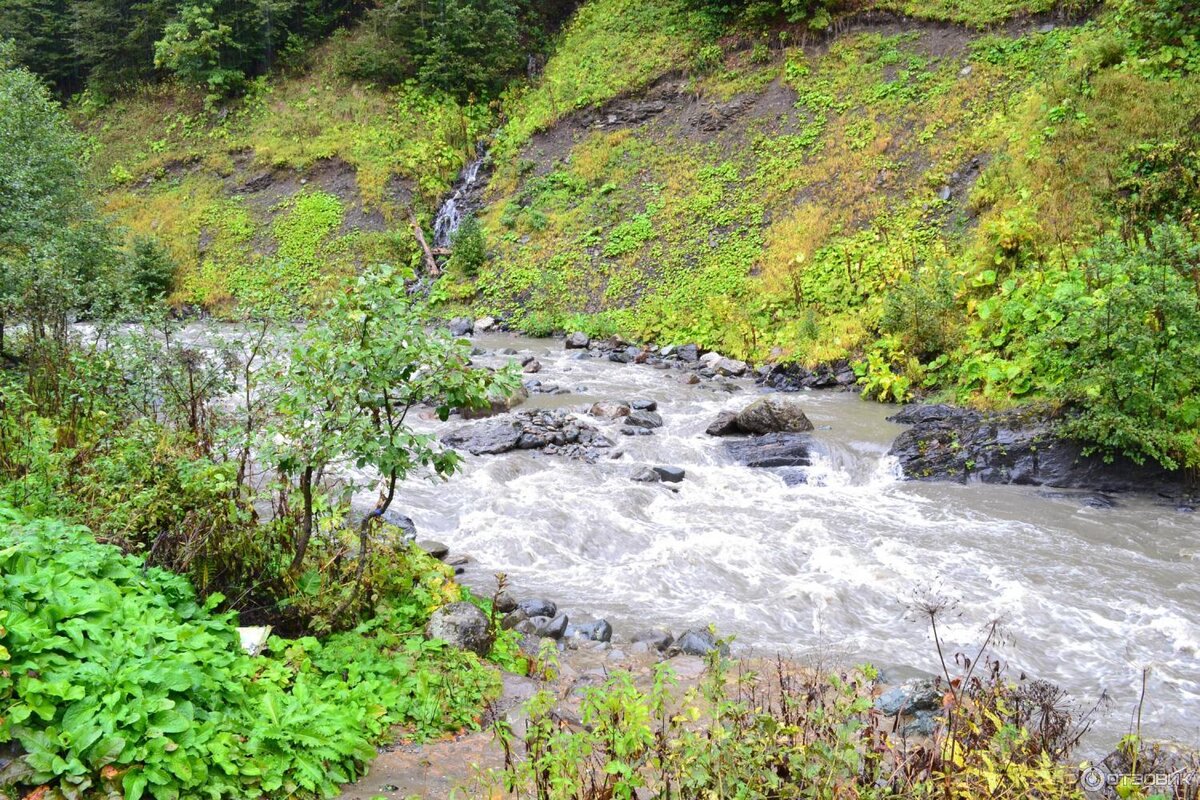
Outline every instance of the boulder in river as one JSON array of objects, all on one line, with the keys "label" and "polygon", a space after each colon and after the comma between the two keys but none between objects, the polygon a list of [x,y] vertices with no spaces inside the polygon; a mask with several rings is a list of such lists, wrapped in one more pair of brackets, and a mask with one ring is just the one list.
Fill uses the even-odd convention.
[{"label": "boulder in river", "polygon": [[812,461],[813,441],[810,436],[804,434],[776,433],[762,436],[728,441],[725,445],[727,451],[734,461],[745,466],[758,468],[811,466]]},{"label": "boulder in river", "polygon": [[654,468],[646,467],[641,469],[631,477],[632,481],[644,483],[657,483],[662,480],[661,476]]},{"label": "boulder in river", "polygon": [[465,317],[455,317],[448,322],[448,329],[452,336],[459,337],[464,337],[470,335],[474,332],[474,322],[471,318]]},{"label": "boulder in river", "polygon": [[447,446],[466,450],[474,455],[499,454],[517,450],[539,450],[545,453],[594,462],[602,451],[614,445],[594,427],[561,410],[519,412],[513,415],[474,423],[443,435],[441,439]]},{"label": "boulder in river", "polygon": [[641,410],[633,410],[625,417],[625,425],[632,427],[650,429],[662,427],[663,423],[663,419],[657,412]]},{"label": "boulder in river", "polygon": [[894,441],[889,454],[897,458],[904,476],[910,479],[1026,485],[1086,489],[1103,492],[1138,491],[1180,496],[1187,490],[1184,475],[1149,462],[1141,466],[1120,455],[1107,462],[1099,455],[1084,455],[1083,443],[1061,437],[1057,430],[1062,419],[1034,408],[988,414],[947,405],[910,407],[889,419],[913,425]]},{"label": "boulder in river", "polygon": [[540,372],[542,368],[541,363],[535,358],[525,363],[521,371],[526,374],[532,374]]},{"label": "boulder in river", "polygon": [[593,404],[588,413],[592,416],[603,419],[616,419],[627,415],[632,411],[629,405],[622,403],[603,401]]},{"label": "boulder in river", "polygon": [[427,638],[442,640],[454,647],[473,652],[482,657],[487,655],[491,648],[494,640],[487,616],[474,604],[467,602],[455,602],[438,609],[432,615],[426,628]]},{"label": "boulder in river", "polygon": [[676,348],[675,355],[681,360],[687,362],[697,362],[699,359],[699,348],[693,344],[688,344]]},{"label": "boulder in river", "polygon": [[590,339],[585,333],[579,332],[575,332],[566,337],[564,344],[565,349],[587,349],[590,344]]},{"label": "boulder in river", "polygon": [[672,466],[657,466],[652,469],[660,478],[663,482],[676,483],[683,481],[686,474],[683,468]]},{"label": "boulder in river", "polygon": [[504,397],[490,397],[487,405],[480,407],[459,409],[459,414],[465,419],[471,420],[487,418],[510,411],[528,400],[530,393],[529,387],[521,385],[509,395]]},{"label": "boulder in river", "polygon": [[745,362],[739,360],[726,358],[720,358],[710,364],[710,367],[715,374],[727,377],[740,377],[746,373],[748,366]]},{"label": "boulder in river", "polygon": [[719,437],[734,435],[741,432],[737,422],[738,412],[724,411],[719,413],[712,423],[707,427],[706,432],[707,435]]},{"label": "boulder in river", "polygon": [[657,411],[658,405],[656,401],[644,398],[635,398],[629,404],[631,408],[636,410],[653,412]]},{"label": "boulder in river", "polygon": [[800,433],[815,429],[805,414],[802,407],[802,400],[796,396],[784,394],[771,394],[754,401],[737,415],[736,421],[739,429],[747,433],[757,434],[780,433]]}]

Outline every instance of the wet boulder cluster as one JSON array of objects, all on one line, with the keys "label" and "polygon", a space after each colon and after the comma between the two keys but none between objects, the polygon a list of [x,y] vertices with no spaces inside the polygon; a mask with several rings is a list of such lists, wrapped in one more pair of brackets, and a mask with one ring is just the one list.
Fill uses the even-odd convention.
[{"label": "wet boulder cluster", "polygon": [[595,428],[564,409],[538,411],[521,411],[501,417],[479,421],[442,435],[442,442],[448,446],[465,450],[473,455],[500,454],[518,450],[535,451],[593,462],[615,444]]}]

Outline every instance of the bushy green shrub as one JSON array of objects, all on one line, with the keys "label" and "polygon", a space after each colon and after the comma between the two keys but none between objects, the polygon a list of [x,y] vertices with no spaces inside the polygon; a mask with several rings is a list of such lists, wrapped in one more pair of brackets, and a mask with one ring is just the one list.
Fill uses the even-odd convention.
[{"label": "bushy green shrub", "polygon": [[469,277],[476,277],[488,259],[487,246],[484,232],[477,219],[472,215],[463,220],[453,238],[450,265]]},{"label": "bushy green shrub", "polygon": [[47,520],[29,521],[7,507],[0,507],[0,708],[0,743],[15,742],[18,755],[0,774],[0,789],[48,786],[65,798],[113,792],[127,798],[235,798],[331,796],[338,784],[355,778],[393,724],[408,725],[417,738],[472,724],[479,705],[495,688],[495,678],[470,655],[424,639],[411,625],[418,620],[385,613],[371,623],[326,641],[270,639],[271,657],[250,657],[243,652],[233,615],[214,613],[219,595],[199,603],[186,579],[154,568],[95,541],[88,530]]}]

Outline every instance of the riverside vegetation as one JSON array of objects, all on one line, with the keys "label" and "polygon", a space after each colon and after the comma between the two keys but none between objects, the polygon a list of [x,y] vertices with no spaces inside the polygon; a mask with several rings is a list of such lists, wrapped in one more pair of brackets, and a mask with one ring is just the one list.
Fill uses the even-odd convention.
[{"label": "riverside vegetation", "polygon": [[[742,358],[811,364],[853,360],[866,395],[896,402],[931,393],[992,407],[1037,401],[1068,410],[1064,431],[1100,450],[1187,470],[1199,468],[1200,246],[1196,204],[1200,186],[1200,12],[1183,0],[778,2],[446,0],[428,3],[14,0],[0,17],[0,350],[0,797],[320,797],[358,776],[387,737],[425,738],[475,725],[499,686],[496,669],[527,670],[513,634],[500,631],[482,658],[423,636],[431,613],[460,599],[490,610],[408,540],[391,508],[404,477],[452,475],[458,457],[406,421],[417,405],[441,415],[486,406],[517,388],[516,374],[471,367],[467,345],[428,327],[431,316],[477,309],[533,334],[565,329],[696,344]],[[732,680],[718,657],[704,691],[677,708],[665,670],[647,692],[620,675],[586,700],[586,731],[557,729],[544,697],[534,698],[523,750],[496,780],[535,797],[631,797],[642,786],[663,797],[1074,796],[1070,751],[1079,734],[1051,688],[1017,688],[987,660],[987,644],[967,661],[945,667],[944,731],[919,749],[896,748],[872,711],[871,668]],[[448,257],[423,250],[436,204],[484,136],[492,136],[490,186]],[[188,345],[169,312],[197,310],[251,322],[237,338],[207,349]],[[242,652],[237,624],[275,625],[266,656]],[[446,262],[425,303],[408,300],[408,290],[436,255]],[[379,490],[375,508],[355,519],[349,500],[358,489]],[[1122,744],[1135,766],[1143,750],[1137,735]],[[1126,781],[1121,797],[1146,794]]]}]

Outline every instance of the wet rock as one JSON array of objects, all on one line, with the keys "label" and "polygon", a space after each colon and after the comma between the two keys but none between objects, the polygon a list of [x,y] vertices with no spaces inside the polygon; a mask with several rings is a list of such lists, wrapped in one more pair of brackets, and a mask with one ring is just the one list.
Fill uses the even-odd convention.
[{"label": "wet rock", "polygon": [[758,468],[810,466],[813,441],[809,436],[801,434],[778,433],[747,439],[726,442],[727,451],[734,461],[745,466]]},{"label": "wet rock", "polygon": [[613,443],[592,426],[559,409],[555,410],[519,412],[510,417],[487,420],[463,427],[442,436],[442,442],[451,447],[466,450],[475,455],[506,453],[515,450],[540,450],[545,453],[594,462],[604,450],[611,447]]},{"label": "wet rock", "polygon": [[771,394],[756,400],[738,414],[736,420],[739,429],[748,433],[760,434],[777,433],[798,433],[812,431],[814,427],[803,411],[801,399],[791,395],[781,394]]},{"label": "wet rock", "polygon": [[582,350],[575,353],[570,357],[573,360],[589,360],[593,358],[592,353],[586,350]]},{"label": "wet rock", "polygon": [[504,355],[517,355],[519,351],[516,349],[511,347],[507,347],[500,350],[500,353]]},{"label": "wet rock", "polygon": [[494,597],[493,604],[494,608],[497,613],[507,614],[517,609],[518,605],[517,601],[513,595],[507,590],[503,590]]},{"label": "wet rock", "polygon": [[450,320],[448,324],[448,329],[452,336],[459,337],[467,336],[472,334],[474,330],[474,323],[472,319],[465,317],[457,317]]},{"label": "wet rock", "polygon": [[543,638],[561,639],[565,632],[569,621],[567,615],[561,614],[554,617],[544,616],[531,616],[517,624],[514,629],[518,632]]},{"label": "wet rock", "polygon": [[385,524],[393,527],[400,531],[403,538],[409,541],[415,540],[417,534],[417,530],[414,521],[409,517],[393,509],[389,509],[381,516],[381,521]]},{"label": "wet rock", "polygon": [[744,361],[726,358],[721,358],[710,365],[715,374],[728,377],[738,377],[744,375],[748,369],[748,365]]},{"label": "wet rock", "polygon": [[669,650],[673,653],[695,656],[704,656],[719,649],[721,655],[728,655],[728,646],[723,644],[718,645],[717,639],[712,632],[706,629],[692,629],[683,633],[674,643]]},{"label": "wet rock", "polygon": [[723,411],[717,417],[706,429],[706,435],[720,437],[734,435],[742,432],[737,421],[738,416],[737,412]]},{"label": "wet rock", "polygon": [[440,560],[445,558],[449,553],[449,548],[446,544],[432,540],[422,540],[417,542],[417,547],[425,552],[432,557]]},{"label": "wet rock", "polygon": [[878,697],[874,705],[884,716],[893,716],[900,713],[912,714],[918,711],[933,711],[942,707],[943,692],[934,679],[917,679],[891,688]]},{"label": "wet rock", "polygon": [[687,362],[697,362],[699,359],[699,349],[695,344],[682,345],[675,351],[675,355],[681,360]]},{"label": "wet rock", "polygon": [[620,430],[621,435],[628,436],[648,436],[653,434],[652,429],[638,427],[624,426]]},{"label": "wet rock", "polygon": [[455,602],[436,610],[431,617],[426,628],[426,637],[433,639],[439,639],[459,649],[468,650],[480,656],[486,656],[490,650],[494,640],[488,619],[478,607],[468,602]]},{"label": "wet rock", "polygon": [[901,727],[901,734],[909,737],[918,736],[933,736],[943,721],[943,717],[938,712],[929,710],[922,710],[915,713],[910,720]]},{"label": "wet rock", "polygon": [[611,625],[604,618],[596,621],[567,626],[565,633],[566,638],[579,638],[597,642],[610,642],[613,634]]},{"label": "wet rock", "polygon": [[626,426],[650,429],[662,427],[663,423],[663,419],[656,411],[632,410],[625,419]]},{"label": "wet rock", "polygon": [[527,616],[532,617],[542,616],[549,617],[555,617],[557,614],[557,606],[553,601],[542,598],[531,598],[518,601],[517,608]]},{"label": "wet rock", "polygon": [[475,424],[443,436],[441,441],[452,447],[465,449],[475,455],[504,453],[516,449],[523,430],[521,422],[515,419],[504,419]]},{"label": "wet rock", "polygon": [[542,368],[541,364],[537,359],[532,359],[522,367],[522,371],[526,374],[532,374],[540,372]]},{"label": "wet rock", "polygon": [[686,474],[684,469],[673,466],[656,466],[653,470],[661,479],[663,482],[676,483],[681,482],[684,478]]},{"label": "wet rock", "polygon": [[688,385],[695,385],[700,383],[701,379],[695,373],[691,373],[682,376],[678,379],[681,384]]},{"label": "wet rock", "polygon": [[496,326],[496,321],[494,317],[488,316],[484,316],[474,321],[473,328],[475,332],[488,332]]},{"label": "wet rock", "polygon": [[662,629],[651,629],[636,632],[631,639],[634,644],[645,643],[654,649],[660,652],[664,652],[668,650],[674,641],[674,638],[670,632]]},{"label": "wet rock", "polygon": [[448,556],[442,560],[449,566],[456,567],[463,566],[470,563],[470,557],[464,554],[458,554],[460,555]]},{"label": "wet rock", "polygon": [[597,402],[590,408],[588,413],[594,417],[605,419],[616,419],[628,415],[631,411],[630,406],[622,403],[606,402]]},{"label": "wet rock", "polygon": [[632,476],[631,480],[644,483],[657,483],[662,480],[661,475],[653,468],[647,467],[640,470]]},{"label": "wet rock", "polygon": [[657,411],[658,405],[656,401],[643,398],[636,398],[629,403],[630,407],[635,410],[653,412]]},{"label": "wet rock", "polygon": [[989,414],[945,405],[908,408],[892,419],[898,422],[912,422],[912,427],[898,435],[889,453],[898,460],[904,476],[910,479],[1026,485],[1082,489],[1098,492],[1140,491],[1182,496],[1187,484],[1182,473],[1169,471],[1153,463],[1139,465],[1119,455],[1107,464],[1100,455],[1084,456],[1082,443],[1061,437],[1057,430],[1062,419],[1032,408]]},{"label": "wet rock", "polygon": [[528,400],[530,393],[529,387],[522,385],[511,394],[506,397],[497,397],[491,398],[487,406],[475,408],[465,408],[458,410],[461,417],[468,420],[483,419],[510,411]]},{"label": "wet rock", "polygon": [[585,349],[589,347],[590,343],[590,339],[585,333],[579,332],[575,332],[566,337],[564,344],[565,349]]},{"label": "wet rock", "polygon": [[505,630],[511,630],[516,628],[516,626],[529,619],[529,615],[518,607],[506,614],[501,620],[501,628]]}]

